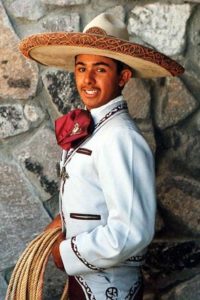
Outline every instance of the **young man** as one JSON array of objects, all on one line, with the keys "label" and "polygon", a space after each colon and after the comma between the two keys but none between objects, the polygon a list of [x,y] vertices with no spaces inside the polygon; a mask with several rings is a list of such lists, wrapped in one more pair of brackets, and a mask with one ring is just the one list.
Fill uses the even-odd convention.
[{"label": "young man", "polygon": [[[33,36],[22,42],[21,47],[23,54],[44,64],[49,65],[66,66],[69,71],[74,64],[75,79],[78,90],[86,109],[85,112],[78,110],[60,118],[56,123],[57,139],[64,149],[61,163],[63,178],[61,184],[61,203],[60,214],[65,231],[57,241],[52,252],[57,266],[66,271],[69,276],[69,300],[78,300],[91,299],[95,300],[110,299],[142,299],[142,277],[140,268],[143,263],[147,245],[151,242],[154,233],[155,205],[154,160],[149,147],[131,118],[121,92],[124,86],[132,76],[148,77],[177,75],[183,72],[183,68],[175,62],[163,55],[150,49],[123,40],[129,35],[123,23],[111,15],[103,14],[97,17],[85,28],[84,33],[52,33]],[[61,222],[59,217],[48,227],[54,227]]]}]

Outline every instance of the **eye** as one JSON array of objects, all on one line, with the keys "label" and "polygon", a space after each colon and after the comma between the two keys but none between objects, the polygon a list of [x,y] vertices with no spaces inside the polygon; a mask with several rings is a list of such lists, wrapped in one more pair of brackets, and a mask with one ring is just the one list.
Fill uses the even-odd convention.
[{"label": "eye", "polygon": [[77,71],[83,73],[81,72],[85,72],[86,68],[84,67],[77,67]]},{"label": "eye", "polygon": [[82,73],[85,72],[85,67],[81,67],[77,70],[80,70],[78,71]]},{"label": "eye", "polygon": [[100,66],[97,70],[97,72],[101,73],[105,73],[106,71],[106,69],[101,67]]}]

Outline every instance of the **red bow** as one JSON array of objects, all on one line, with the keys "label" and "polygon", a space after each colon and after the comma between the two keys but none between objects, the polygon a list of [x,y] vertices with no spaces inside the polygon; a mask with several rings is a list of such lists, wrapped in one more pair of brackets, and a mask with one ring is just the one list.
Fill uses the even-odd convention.
[{"label": "red bow", "polygon": [[85,137],[89,136],[92,132],[93,124],[93,120],[90,113],[88,111],[81,109],[76,109],[71,111],[67,114],[59,118],[55,121],[55,130],[57,142],[64,150],[68,150],[73,147],[73,148],[77,146]]}]

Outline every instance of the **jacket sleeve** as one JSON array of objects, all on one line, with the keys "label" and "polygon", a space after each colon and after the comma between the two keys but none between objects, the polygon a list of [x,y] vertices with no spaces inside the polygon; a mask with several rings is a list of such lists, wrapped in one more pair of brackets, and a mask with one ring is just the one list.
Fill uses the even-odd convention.
[{"label": "jacket sleeve", "polygon": [[102,147],[95,158],[97,168],[101,187],[104,195],[107,206],[109,212],[106,226],[100,225],[90,232],[84,232],[71,239],[63,241],[60,246],[60,251],[66,271],[69,275],[75,275],[95,271],[114,266],[123,261],[140,252],[151,242],[154,233],[155,213],[155,193],[154,170],[154,161],[152,153],[143,137],[138,133],[130,128],[124,132],[121,128],[113,128],[112,135],[108,132],[103,141]]}]

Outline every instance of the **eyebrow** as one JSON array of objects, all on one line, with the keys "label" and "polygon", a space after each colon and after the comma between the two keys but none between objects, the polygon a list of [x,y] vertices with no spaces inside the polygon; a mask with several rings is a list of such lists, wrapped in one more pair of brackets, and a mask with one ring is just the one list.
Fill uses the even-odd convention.
[{"label": "eyebrow", "polygon": [[[94,63],[93,66],[97,66],[101,65],[105,66],[110,67],[110,65],[104,62],[96,62],[98,63]],[[80,65],[85,66],[86,64],[82,62],[78,62],[74,64],[77,65],[75,66]]]}]

